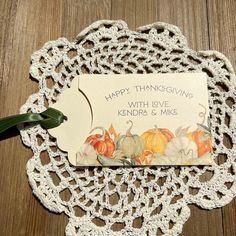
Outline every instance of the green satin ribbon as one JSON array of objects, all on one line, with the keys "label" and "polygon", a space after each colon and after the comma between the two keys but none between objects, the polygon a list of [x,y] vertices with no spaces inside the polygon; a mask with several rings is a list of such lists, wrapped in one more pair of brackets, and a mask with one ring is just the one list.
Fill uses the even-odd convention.
[{"label": "green satin ribbon", "polygon": [[62,112],[53,108],[48,108],[48,109],[40,113],[29,113],[11,116],[3,118],[0,119],[0,134],[9,129],[20,124],[29,123],[36,124],[40,124],[43,128],[48,129],[56,127],[60,125],[66,118]]}]

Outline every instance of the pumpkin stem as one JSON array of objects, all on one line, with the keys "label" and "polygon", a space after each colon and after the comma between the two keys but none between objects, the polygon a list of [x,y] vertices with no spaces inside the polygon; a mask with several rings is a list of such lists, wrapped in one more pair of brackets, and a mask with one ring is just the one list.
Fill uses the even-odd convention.
[{"label": "pumpkin stem", "polygon": [[205,111],[199,112],[199,117],[203,119],[202,120],[201,124],[204,124],[205,123],[206,115],[207,112],[206,107],[199,103],[199,104],[204,110]]},{"label": "pumpkin stem", "polygon": [[133,126],[133,122],[130,120],[129,120],[125,123],[129,124],[130,123],[131,124],[129,128],[126,132],[126,136],[132,136],[131,131],[131,130]]},{"label": "pumpkin stem", "polygon": [[158,127],[155,123],[154,127],[157,132],[158,128]]},{"label": "pumpkin stem", "polygon": [[102,131],[101,138],[102,139],[104,139],[106,134],[106,131],[104,127],[98,126],[100,127],[95,127],[89,132],[91,133],[96,130],[99,129]]}]

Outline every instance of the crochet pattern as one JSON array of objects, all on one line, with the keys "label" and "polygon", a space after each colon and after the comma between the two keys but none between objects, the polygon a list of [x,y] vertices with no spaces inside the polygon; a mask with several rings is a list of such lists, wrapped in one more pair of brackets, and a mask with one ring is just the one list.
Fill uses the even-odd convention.
[{"label": "crochet pattern", "polygon": [[141,27],[136,31],[129,30],[125,22],[121,21],[105,21],[95,22],[79,34],[73,43],[64,38],[48,42],[38,51],[32,54],[30,72],[31,76],[38,81],[39,91],[29,97],[27,101],[21,108],[20,112],[41,112],[56,101],[59,94],[69,87],[74,77],[80,74],[139,73],[162,73],[207,72],[210,110],[210,121],[212,131],[215,161],[220,165],[200,167],[133,167],[93,168],[77,169],[69,164],[66,153],[58,149],[55,139],[49,136],[48,132],[39,126],[20,127],[22,142],[33,150],[33,157],[27,162],[27,173],[33,192],[46,208],[53,212],[64,213],[68,216],[69,222],[65,231],[67,235],[106,235],[127,236],[156,235],[157,231],[165,235],[177,235],[181,233],[184,224],[190,216],[190,210],[187,204],[195,204],[205,209],[211,209],[224,206],[232,200],[236,193],[235,166],[236,148],[236,117],[235,113],[236,92],[236,83],[234,71],[228,59],[220,53],[215,51],[204,51],[196,52],[189,48],[185,38],[176,26],[160,22]]}]

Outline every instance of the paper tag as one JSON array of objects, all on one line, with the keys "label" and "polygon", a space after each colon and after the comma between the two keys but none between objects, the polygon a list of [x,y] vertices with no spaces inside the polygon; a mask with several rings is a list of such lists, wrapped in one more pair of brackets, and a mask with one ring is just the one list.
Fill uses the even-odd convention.
[{"label": "paper tag", "polygon": [[67,151],[69,160],[73,165],[80,166],[114,165],[118,166],[129,165],[133,166],[140,165],[208,165],[214,163],[211,153],[212,147],[210,128],[208,124],[209,108],[208,102],[207,79],[205,73],[175,73],[169,74],[91,75],[81,75],[73,79],[71,87],[63,92],[53,107],[61,111],[67,116],[68,120],[60,126],[49,131],[57,140],[58,145],[62,150]]}]

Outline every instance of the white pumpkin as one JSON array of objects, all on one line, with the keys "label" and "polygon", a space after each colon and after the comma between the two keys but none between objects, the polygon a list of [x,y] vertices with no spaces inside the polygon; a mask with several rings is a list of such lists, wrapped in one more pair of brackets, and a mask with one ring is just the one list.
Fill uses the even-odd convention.
[{"label": "white pumpkin", "polygon": [[166,156],[174,156],[185,159],[196,158],[197,158],[197,145],[192,141],[186,137],[182,136],[180,136],[173,138],[166,146],[166,148],[164,154]]},{"label": "white pumpkin", "polygon": [[183,136],[179,136],[175,138],[174,138],[167,144],[164,155],[156,154],[151,157],[150,161],[150,165],[201,165],[212,164],[214,163],[213,159],[209,153],[208,153],[203,156],[199,158],[197,155],[197,147],[195,143],[187,138]]},{"label": "white pumpkin", "polygon": [[79,166],[96,166],[100,165],[100,164],[97,159],[97,155],[95,149],[94,150],[93,146],[86,142],[79,148],[79,150],[76,154],[76,165]]}]

